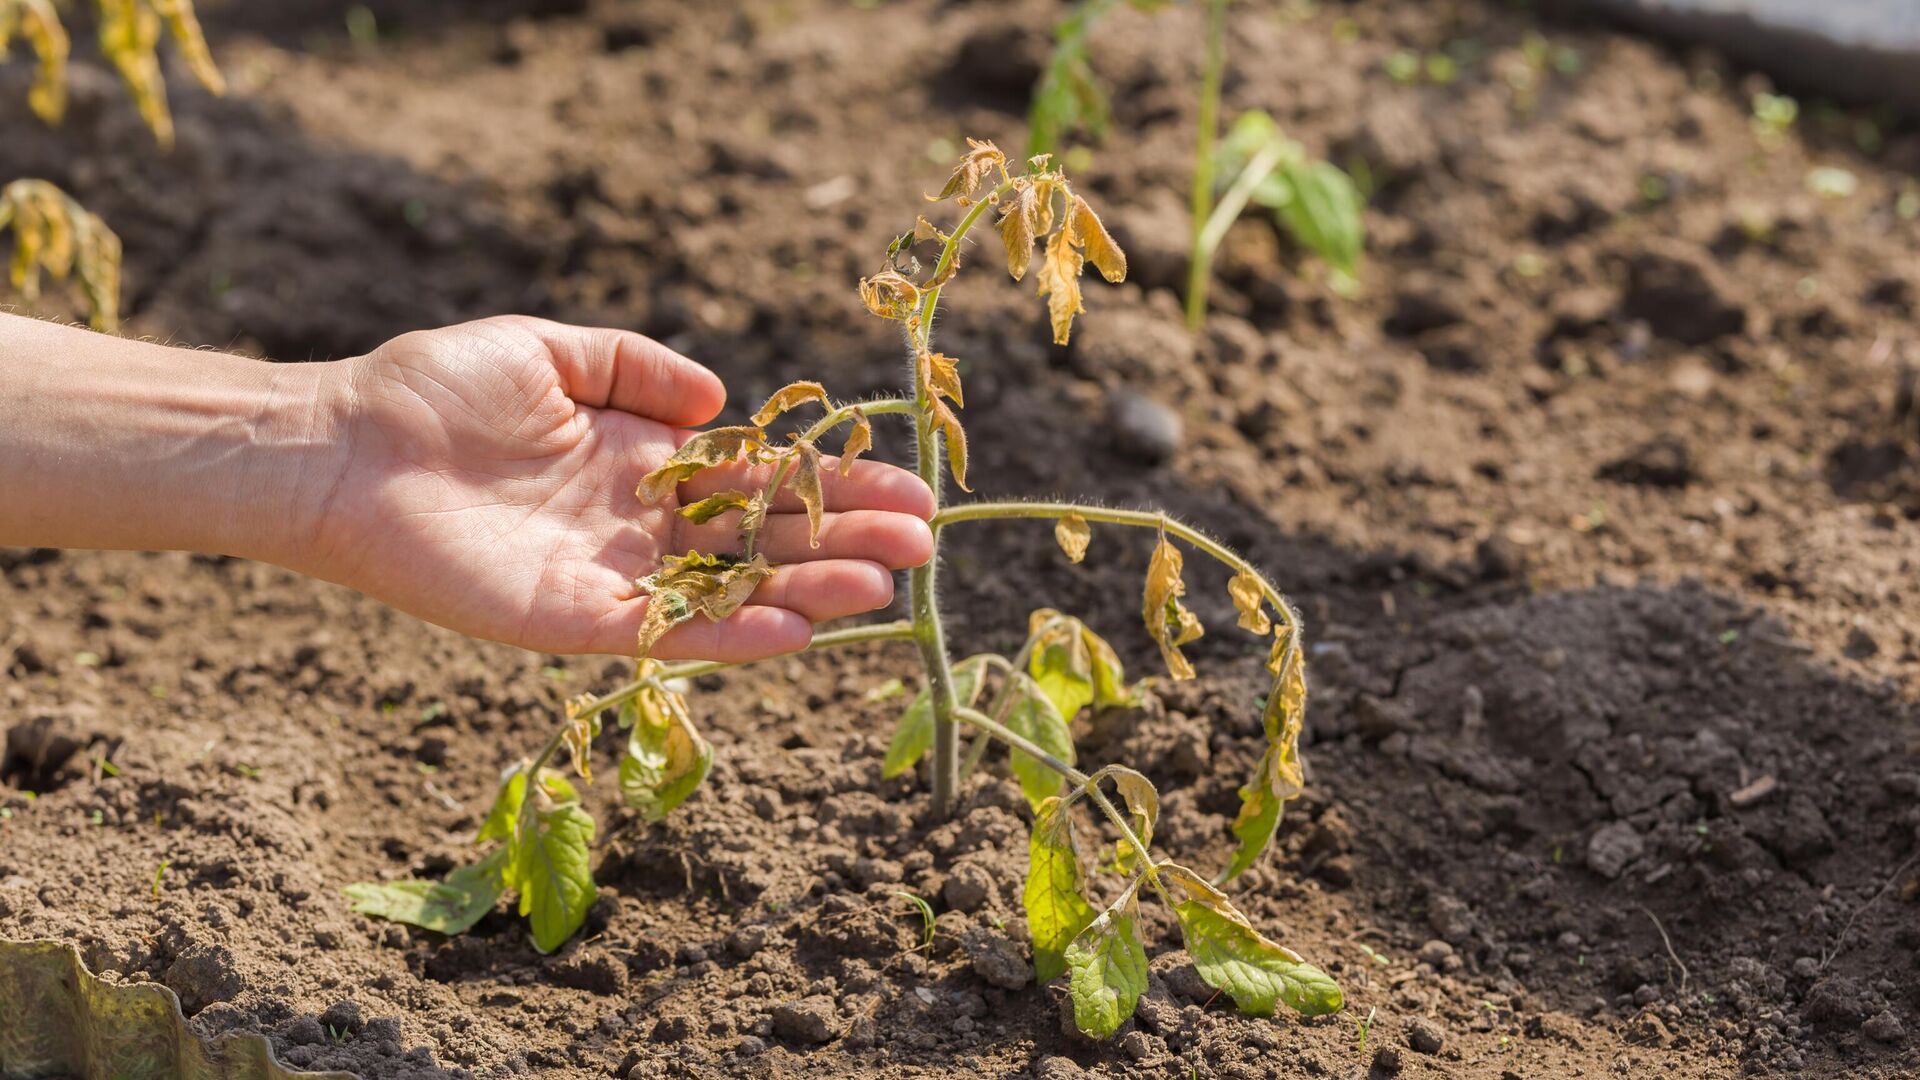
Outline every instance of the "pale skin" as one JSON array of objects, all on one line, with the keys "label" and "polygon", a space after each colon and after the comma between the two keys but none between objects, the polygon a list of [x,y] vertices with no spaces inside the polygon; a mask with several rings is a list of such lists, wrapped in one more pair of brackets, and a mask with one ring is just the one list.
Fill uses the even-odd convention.
[{"label": "pale skin", "polygon": [[[738,550],[729,517],[696,527],[672,511],[720,490],[763,487],[769,472],[740,466],[703,472],[660,505],[641,504],[635,482],[722,410],[726,388],[708,369],[639,334],[517,317],[496,318],[396,337],[365,356],[326,363],[280,364],[115,338],[0,313],[0,545],[209,552],[260,560],[353,588],[410,614],[463,633],[549,653],[632,655],[647,600],[632,585],[670,553]],[[922,564],[931,554],[932,493],[912,472],[862,458],[844,478],[831,458],[823,478],[827,511],[817,547],[810,546],[803,507],[783,491],[761,536],[759,549],[781,568],[740,611],[720,623],[697,619],[673,629],[653,650],[656,658],[743,661],[799,650],[810,641],[812,624],[884,607],[893,599],[892,570]]]}]

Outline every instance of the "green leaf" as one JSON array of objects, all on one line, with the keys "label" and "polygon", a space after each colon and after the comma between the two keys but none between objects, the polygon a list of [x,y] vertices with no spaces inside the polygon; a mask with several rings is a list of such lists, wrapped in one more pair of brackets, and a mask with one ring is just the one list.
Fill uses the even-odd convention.
[{"label": "green leaf", "polygon": [[1335,1012],[1344,1005],[1343,993],[1333,979],[1291,951],[1265,938],[1221,895],[1182,869],[1169,875],[1186,887],[1191,898],[1175,907],[1186,947],[1203,981],[1231,996],[1242,1012],[1252,1015],[1271,1015],[1280,1001],[1308,1016]]},{"label": "green leaf", "polygon": [[446,935],[462,934],[493,909],[505,889],[501,873],[507,862],[508,849],[499,847],[478,863],[454,869],[443,881],[404,880],[381,883],[356,883],[343,890],[355,911],[378,918],[405,923]]},{"label": "green leaf", "polygon": [[1229,881],[1252,866],[1271,841],[1281,817],[1282,800],[1276,796],[1271,780],[1273,760],[1279,752],[1278,748],[1270,745],[1263,757],[1252,781],[1239,789],[1241,808],[1231,828],[1239,843],[1229,865],[1216,880],[1216,884]]},{"label": "green leaf", "polygon": [[[1222,189],[1231,186],[1251,159],[1270,144],[1278,142],[1285,145],[1287,158],[1298,158],[1300,152],[1297,145],[1286,139],[1271,116],[1263,110],[1250,110],[1238,116],[1220,141],[1215,152],[1215,176]],[[1256,205],[1276,209],[1292,199],[1292,191],[1279,168],[1272,168],[1257,184],[1249,199]]]},{"label": "green leaf", "polygon": [[1065,949],[1093,920],[1096,914],[1081,892],[1081,868],[1074,845],[1071,821],[1066,812],[1068,804],[1054,796],[1043,801],[1037,810],[1030,840],[1030,862],[1023,896],[1032,942],[1037,980],[1043,984],[1066,971]]},{"label": "green leaf", "polygon": [[515,769],[503,780],[494,802],[476,837],[476,842],[511,839],[524,800],[527,778],[524,762],[522,766]]},{"label": "green leaf", "polygon": [[1076,1024],[1081,1031],[1095,1038],[1108,1038],[1132,1015],[1147,986],[1148,960],[1136,932],[1134,916],[1137,879],[1117,903],[1103,912],[1067,946],[1065,953]]},{"label": "green leaf", "polygon": [[[1069,726],[1052,701],[1031,677],[1015,672],[1011,688],[1012,698],[1005,720],[1006,726],[1015,733],[1024,736],[1058,759],[1070,765],[1075,762],[1076,754]],[[1015,749],[1010,752],[1009,765],[1030,804],[1036,811],[1043,801],[1057,793],[1063,778],[1043,761],[1021,750]]]},{"label": "green leaf", "polygon": [[590,867],[590,844],[596,828],[592,817],[577,803],[569,802],[523,812],[512,848],[511,884],[519,890],[519,913],[530,918],[535,949],[551,954],[580,928],[597,894]]},{"label": "green leaf", "polygon": [[695,729],[681,707],[652,715],[641,709],[629,737],[627,752],[619,767],[619,785],[624,801],[647,821],[659,821],[693,794],[705,779],[713,761],[712,747]]},{"label": "green leaf", "polygon": [[1332,163],[1317,160],[1289,162],[1281,170],[1293,196],[1276,210],[1279,221],[1297,241],[1341,272],[1352,275],[1356,269],[1364,246],[1363,201],[1351,177]]},{"label": "green leaf", "polygon": [[[911,769],[932,745],[934,721],[930,686],[920,692],[901,716],[883,763],[883,778],[893,778]],[[961,704],[971,707],[977,698],[988,657],[984,655],[975,655],[952,665],[952,676],[956,697]]]},{"label": "green leaf", "polygon": [[1077,621],[1063,618],[1054,625],[1060,628],[1043,630],[1029,656],[1028,673],[1059,714],[1069,722],[1086,706],[1094,700],[1094,672],[1088,649],[1077,628]]}]

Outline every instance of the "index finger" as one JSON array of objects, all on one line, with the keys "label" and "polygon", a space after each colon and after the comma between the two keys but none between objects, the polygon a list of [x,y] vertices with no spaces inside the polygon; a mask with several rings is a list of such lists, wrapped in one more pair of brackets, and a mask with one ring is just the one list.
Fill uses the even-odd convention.
[{"label": "index finger", "polygon": [[[856,459],[845,476],[841,475],[837,457],[823,457],[821,468],[822,495],[827,511],[879,510],[930,519],[936,509],[931,491],[915,473],[872,459]],[[736,490],[750,493],[764,488],[772,479],[778,465],[751,465],[739,463],[704,470],[680,485],[680,500],[688,504],[724,491]],[[784,484],[773,502],[772,511],[784,513],[799,512],[804,508],[789,484]]]}]

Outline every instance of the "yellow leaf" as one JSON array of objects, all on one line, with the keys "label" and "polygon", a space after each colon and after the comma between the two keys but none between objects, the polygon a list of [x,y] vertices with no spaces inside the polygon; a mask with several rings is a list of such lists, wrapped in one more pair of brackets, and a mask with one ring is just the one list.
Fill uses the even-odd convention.
[{"label": "yellow leaf", "polygon": [[968,138],[969,151],[956,166],[942,190],[937,196],[928,196],[929,201],[940,201],[955,197],[967,198],[973,195],[993,170],[1004,165],[1005,155],[991,142]]},{"label": "yellow leaf", "polygon": [[569,753],[574,770],[582,779],[591,785],[591,752],[592,740],[600,731],[598,712],[586,713],[582,711],[582,705],[593,700],[591,695],[585,695],[581,698],[568,702],[566,706],[566,725],[563,731],[563,742]]},{"label": "yellow leaf", "polygon": [[97,0],[100,15],[98,35],[101,51],[118,70],[142,118],[162,146],[170,148],[173,142],[173,125],[168,105],[165,85],[156,51],[162,31],[162,18],[143,0]]},{"label": "yellow leaf", "polygon": [[1264,590],[1260,581],[1250,570],[1241,569],[1229,583],[1229,593],[1239,614],[1238,626],[1258,635],[1266,635],[1272,628],[1272,622],[1264,609]]},{"label": "yellow leaf", "polygon": [[757,426],[733,426],[710,429],[699,433],[682,446],[667,461],[644,477],[636,489],[636,495],[642,502],[653,504],[662,501],[683,481],[710,467],[729,464],[737,460],[744,449],[764,446],[764,433]]},{"label": "yellow leaf", "polygon": [[1193,679],[1196,675],[1192,665],[1179,651],[1179,647],[1202,636],[1204,628],[1196,617],[1178,601],[1185,593],[1185,584],[1182,578],[1183,556],[1162,532],[1150,561],[1143,600],[1143,616],[1149,633],[1159,647],[1173,677],[1177,680]]},{"label": "yellow leaf", "polygon": [[[70,50],[70,41],[51,0],[21,0],[15,12],[0,15],[0,24],[12,17],[18,19],[21,31],[33,49],[38,63],[34,80],[29,90],[28,103],[33,112],[48,124],[57,123],[63,118],[67,101],[66,64]],[[0,56],[4,56],[8,27],[0,26]],[[0,1],[0,9],[8,6]]]},{"label": "yellow leaf", "polygon": [[748,501],[739,524],[739,531],[744,542],[747,538],[756,536],[765,523],[768,510],[768,501],[765,489],[754,491]]},{"label": "yellow leaf", "polygon": [[920,297],[920,291],[910,280],[896,271],[885,269],[871,278],[861,278],[858,289],[869,312],[883,318],[904,322],[913,316]]},{"label": "yellow leaf", "polygon": [[1038,235],[1041,210],[1038,186],[1029,180],[1023,180],[1017,183],[1012,195],[1002,207],[998,228],[1006,249],[1009,273],[1016,282],[1023,278],[1031,262],[1033,246]]},{"label": "yellow leaf", "polygon": [[943,354],[931,353],[925,356],[928,386],[933,395],[944,395],[952,400],[956,406],[964,407],[963,392],[957,369],[957,361]]},{"label": "yellow leaf", "polygon": [[1081,197],[1075,195],[1072,200],[1071,224],[1085,250],[1086,257],[1093,263],[1107,281],[1117,283],[1125,279],[1127,268],[1126,257],[1098,217]]},{"label": "yellow leaf", "polygon": [[225,81],[212,58],[190,0],[150,0],[154,8],[162,17],[194,76],[210,92],[216,95],[224,95],[226,88]]},{"label": "yellow leaf", "polygon": [[962,490],[971,491],[966,479],[967,467],[967,443],[965,433],[954,413],[941,400],[935,399],[932,404],[934,422],[945,436],[950,468],[956,483]]},{"label": "yellow leaf", "polygon": [[794,447],[797,454],[797,465],[791,487],[804,506],[809,520],[809,538],[811,547],[818,547],[824,506],[821,476],[821,455],[811,441],[800,441]]},{"label": "yellow leaf", "polygon": [[1038,276],[1039,294],[1047,297],[1054,342],[1061,345],[1068,344],[1073,316],[1084,311],[1078,279],[1085,261],[1075,244],[1070,223],[1053,233],[1046,246],[1045,257]]},{"label": "yellow leaf", "polygon": [[703,524],[722,513],[734,509],[746,509],[749,504],[749,498],[745,493],[735,490],[729,490],[710,496],[695,503],[680,507],[676,512],[681,516],[696,524]]},{"label": "yellow leaf", "polygon": [[1080,563],[1085,557],[1090,541],[1090,528],[1085,518],[1077,512],[1071,512],[1056,521],[1055,538],[1071,563]]},{"label": "yellow leaf", "polygon": [[825,405],[828,400],[826,392],[819,382],[802,381],[789,384],[776,391],[751,419],[752,424],[763,428],[785,412],[809,401],[817,401]]},{"label": "yellow leaf", "polygon": [[872,430],[870,422],[863,412],[856,408],[853,412],[854,422],[841,449],[839,471],[842,476],[848,475],[856,458],[872,446]]}]

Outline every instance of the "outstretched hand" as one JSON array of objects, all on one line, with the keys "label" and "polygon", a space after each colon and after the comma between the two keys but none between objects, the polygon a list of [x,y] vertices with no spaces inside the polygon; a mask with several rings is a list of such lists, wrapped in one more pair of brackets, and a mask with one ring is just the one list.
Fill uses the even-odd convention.
[{"label": "outstretched hand", "polygon": [[[546,652],[632,654],[647,601],[632,585],[670,554],[737,550],[733,529],[719,522],[696,526],[672,511],[720,490],[766,484],[767,473],[744,465],[704,472],[660,505],[641,504],[635,483],[722,409],[726,391],[714,373],[647,338],[626,331],[581,328],[525,317],[502,317],[398,337],[346,366],[338,383],[341,434],[336,473],[320,479],[322,512],[308,570],[454,630]],[[780,568],[737,613],[718,623],[696,618],[670,631],[653,650],[658,658],[742,661],[804,648],[814,623],[884,607],[893,598],[892,570],[920,564],[931,556],[932,494],[913,473],[861,459],[844,478],[832,467],[822,469],[827,512],[816,549],[801,505],[783,490],[761,535],[761,550]]]}]

